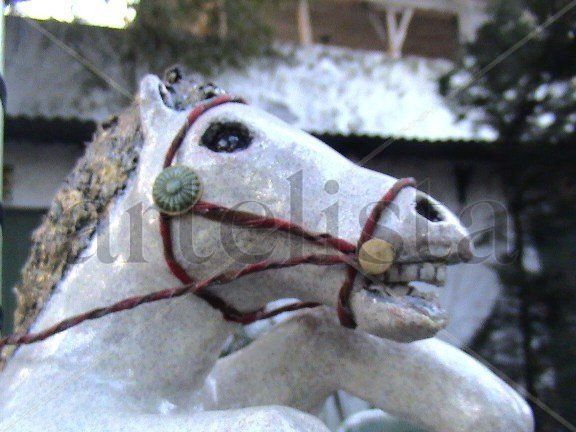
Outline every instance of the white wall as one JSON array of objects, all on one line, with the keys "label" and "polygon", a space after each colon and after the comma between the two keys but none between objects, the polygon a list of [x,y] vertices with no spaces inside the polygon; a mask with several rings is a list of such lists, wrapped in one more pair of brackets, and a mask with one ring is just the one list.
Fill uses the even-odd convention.
[{"label": "white wall", "polygon": [[8,188],[9,192],[5,197],[5,206],[9,208],[20,208],[43,209],[48,208],[55,193],[67,175],[72,169],[76,161],[82,154],[83,150],[80,145],[60,144],[45,144],[21,142],[12,142],[8,141],[5,146],[4,161],[6,167],[11,168],[11,173],[8,178],[10,184]]}]

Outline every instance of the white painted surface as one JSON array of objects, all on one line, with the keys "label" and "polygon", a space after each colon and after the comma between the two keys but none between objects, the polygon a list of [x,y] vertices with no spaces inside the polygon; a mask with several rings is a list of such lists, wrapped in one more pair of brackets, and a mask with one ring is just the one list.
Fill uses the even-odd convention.
[{"label": "white painted surface", "polygon": [[[532,419],[528,407],[516,393],[485,368],[455,348],[434,340],[416,344],[398,344],[385,339],[415,340],[436,329],[431,301],[410,293],[392,296],[381,290],[371,293],[357,285],[351,296],[351,307],[362,331],[352,331],[339,326],[331,308],[325,318],[307,313],[278,328],[279,333],[258,339],[242,357],[229,356],[232,367],[219,369],[223,374],[236,373],[237,381],[215,379],[214,389],[230,386],[237,391],[210,392],[213,397],[199,398],[204,382],[234,326],[222,320],[219,313],[195,297],[183,297],[84,324],[39,344],[20,348],[0,377],[0,426],[33,431],[89,431],[175,430],[186,431],[195,426],[199,430],[270,430],[273,423],[279,431],[325,431],[320,423],[301,413],[273,407],[215,414],[198,412],[206,407],[223,408],[258,405],[252,402],[267,395],[266,403],[281,403],[309,411],[317,408],[317,400],[297,399],[296,394],[319,394],[336,385],[383,408],[429,426],[434,432],[458,432],[462,430],[532,432]],[[351,241],[360,235],[359,215],[363,207],[377,200],[394,182],[394,178],[357,167],[312,138],[245,104],[228,104],[207,112],[190,128],[176,162],[193,166],[205,183],[205,199],[230,206],[240,201],[255,200],[268,206],[275,216],[286,218],[290,213],[288,178],[300,169],[305,174],[303,226],[318,231],[325,225],[320,212],[336,200],[341,204],[341,222],[337,234]],[[130,240],[126,233],[126,211],[138,203],[150,207],[152,182],[162,168],[162,158],[187,115],[166,109],[159,97],[159,80],[149,76],[143,83],[141,113],[146,141],[136,174],[111,209],[109,229],[111,249],[119,253],[113,264],[97,259],[97,238],[93,239],[82,260],[69,269],[32,329],[36,331],[73,314],[132,295],[175,285],[175,279],[163,263],[157,212],[145,213],[142,236],[144,262],[130,262]],[[242,278],[226,286],[214,286],[210,290],[240,309],[249,309],[275,299],[296,297],[334,307],[345,269],[340,266],[329,270],[317,268],[276,270],[258,278]],[[398,261],[429,260],[422,253],[422,246],[448,245],[448,261],[467,234],[456,219],[438,203],[434,202],[444,219],[430,222],[415,212],[416,192],[409,187],[395,197],[399,212],[384,214],[374,235],[392,241],[390,232],[401,233],[404,247],[398,254]],[[193,217],[183,217],[172,223],[179,228],[185,227],[214,252],[206,262],[190,261],[192,251],[188,244],[176,249],[176,257],[189,273],[202,278],[235,263],[218,237],[220,224]],[[197,143],[209,124],[225,120],[243,121],[255,136],[250,148],[231,154],[214,153]],[[263,247],[262,232],[247,230],[238,246]],[[321,192],[326,181],[338,179],[341,190],[331,196]],[[282,256],[292,248],[278,232],[279,246],[273,253]],[[383,286],[393,290],[395,285],[376,281],[369,286],[374,292]],[[294,350],[289,342],[300,348],[307,342],[311,349]],[[427,239],[421,235],[421,228],[432,233]],[[287,355],[275,356],[281,346]],[[238,418],[244,419],[245,428],[239,427]],[[429,409],[443,415],[429,416]],[[261,379],[265,385],[253,385]]]},{"label": "white painted surface", "polygon": [[78,159],[82,154],[83,150],[80,145],[31,143],[23,142],[7,142],[5,148],[5,164],[10,170],[8,193],[5,198],[5,206],[10,207],[37,209],[48,208],[56,191],[61,187],[62,183]]},{"label": "white painted surface", "polygon": [[[489,164],[476,164],[472,166],[471,180],[467,193],[467,201],[464,206],[457,202],[456,180],[454,173],[454,162],[442,160],[399,159],[389,160],[385,154],[368,164],[370,168],[399,177],[414,176],[421,182],[421,189],[436,197],[458,215],[462,208],[476,203],[473,221],[467,228],[474,233],[491,226],[493,214],[489,202],[503,203],[503,198]],[[495,252],[485,247],[481,254],[490,254],[485,263],[459,265],[448,268],[446,285],[441,292],[441,302],[448,311],[450,319],[447,329],[440,334],[441,338],[457,346],[466,346],[490,315],[493,306],[501,290],[501,284],[494,269],[486,265],[495,262]],[[81,147],[67,144],[54,144],[8,143],[6,150],[6,162],[14,169],[11,180],[12,186],[12,194],[5,204],[9,207],[44,209],[49,206],[54,194],[82,152]]]},{"label": "white painted surface", "polygon": [[475,130],[471,122],[465,121],[459,122],[439,93],[437,79],[452,67],[450,62],[443,60],[433,60],[411,57],[393,60],[386,53],[361,51],[316,45],[294,49],[286,46],[280,48],[289,61],[264,59],[256,61],[245,71],[227,71],[213,79],[228,91],[244,96],[255,105],[306,131],[348,134],[360,134],[431,139],[459,139],[491,137],[486,130]]}]

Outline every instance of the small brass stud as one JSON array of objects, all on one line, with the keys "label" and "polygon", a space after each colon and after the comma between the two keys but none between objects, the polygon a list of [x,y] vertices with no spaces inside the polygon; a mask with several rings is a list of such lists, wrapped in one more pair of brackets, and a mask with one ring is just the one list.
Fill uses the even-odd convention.
[{"label": "small brass stud", "polygon": [[371,275],[381,275],[387,271],[390,268],[394,261],[395,256],[393,246],[389,243],[381,239],[373,238],[373,239],[366,241],[361,247],[358,255],[359,263],[364,272]]},{"label": "small brass stud", "polygon": [[166,168],[159,174],[154,183],[152,193],[154,202],[162,213],[170,215],[179,215],[187,212],[197,203],[201,196],[202,188],[200,180],[197,174],[191,169],[185,166],[178,165]]}]

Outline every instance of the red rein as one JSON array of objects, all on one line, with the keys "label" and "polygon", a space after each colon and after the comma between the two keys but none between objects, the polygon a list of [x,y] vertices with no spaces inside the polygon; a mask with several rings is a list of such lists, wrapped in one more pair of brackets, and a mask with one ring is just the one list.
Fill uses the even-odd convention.
[{"label": "red rein", "polygon": [[[181,281],[183,285],[139,296],[131,297],[109,306],[95,309],[65,320],[38,333],[19,335],[10,335],[0,339],[0,350],[5,346],[30,344],[41,341],[87,321],[97,319],[115,313],[133,309],[143,304],[174,298],[189,294],[194,294],[208,302],[211,306],[222,312],[224,319],[244,324],[271,317],[284,312],[319,306],[319,303],[303,302],[290,305],[267,312],[264,307],[250,312],[241,312],[206,289],[213,285],[227,284],[244,276],[273,269],[287,268],[305,264],[323,266],[347,265],[346,277],[339,293],[338,304],[338,316],[342,325],[354,329],[356,325],[349,303],[351,293],[358,270],[355,256],[363,243],[372,238],[378,222],[383,212],[403,188],[416,186],[414,179],[399,179],[376,205],[368,217],[357,245],[328,234],[313,233],[300,226],[285,220],[265,217],[245,212],[233,210],[214,204],[200,201],[189,211],[193,214],[223,223],[252,228],[273,229],[297,236],[307,241],[332,248],[339,253],[334,255],[314,254],[295,257],[280,261],[266,260],[246,266],[238,270],[226,271],[202,281],[195,281],[177,261],[173,253],[170,215],[160,214],[160,234],[162,238],[166,263],[172,274]],[[189,129],[202,114],[217,106],[232,102],[245,103],[241,100],[224,95],[207,101],[197,106],[189,115],[186,123],[178,133],[165,156],[164,168],[170,166]]]}]

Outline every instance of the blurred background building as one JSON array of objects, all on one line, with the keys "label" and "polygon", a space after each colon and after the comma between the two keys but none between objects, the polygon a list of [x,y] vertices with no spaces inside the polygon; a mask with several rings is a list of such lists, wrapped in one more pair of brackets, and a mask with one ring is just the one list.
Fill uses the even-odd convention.
[{"label": "blurred background building", "polygon": [[[480,1],[421,0],[387,1],[318,0],[314,1],[286,1],[266,15],[280,54],[278,58],[254,59],[245,69],[225,68],[210,78],[229,91],[246,97],[250,102],[315,135],[350,158],[361,161],[384,144],[385,149],[366,160],[367,166],[397,177],[414,176],[436,197],[457,213],[480,198],[498,199],[498,188],[492,176],[490,130],[478,130],[468,121],[459,121],[439,94],[437,79],[449,70],[462,42],[470,39],[484,17]],[[139,78],[151,68],[148,60],[127,57],[129,41],[125,30],[8,16],[6,22],[6,76],[9,92],[6,126],[4,186],[6,208],[4,302],[8,316],[13,304],[10,292],[26,256],[31,232],[39,223],[55,192],[82,152],[97,124],[121,110],[129,101],[124,95],[114,90],[64,46],[70,47],[96,69],[103,71],[130,94],[135,92]],[[474,272],[452,269],[445,300],[452,308],[454,341],[460,345],[470,341],[476,329],[488,315],[500,286],[493,271],[483,266]],[[489,223],[490,215],[479,206],[476,224],[478,229]],[[178,60],[159,53],[165,68]]]},{"label": "blurred background building", "polygon": [[[275,55],[253,58],[244,68],[218,67],[201,73],[228,91],[244,96],[249,102],[314,135],[348,157],[378,171],[398,177],[414,176],[421,182],[420,186],[458,214],[464,213],[464,221],[475,234],[494,227],[497,216],[493,203],[504,202],[498,179],[493,130],[457,116],[439,90],[439,79],[453,68],[464,44],[472,40],[486,18],[483,0],[293,0],[280,2],[264,16],[274,41]],[[9,95],[7,110],[4,179],[5,212],[3,289],[5,316],[9,316],[14,303],[11,291],[27,254],[31,233],[40,222],[54,194],[83,151],[98,123],[106,121],[129,103],[141,76],[151,70],[158,73],[180,60],[172,54],[143,42],[142,53],[133,51],[134,41],[127,30],[93,26],[80,22],[41,21],[14,15],[6,17],[6,78]],[[442,337],[458,346],[470,345],[490,315],[503,288],[497,273],[490,265],[495,261],[494,243],[484,243],[478,246],[488,258],[482,263],[451,267],[442,299],[452,315],[452,323]],[[217,28],[209,27],[201,16],[191,24],[193,34],[202,37],[215,31],[224,37],[229,29],[224,18]],[[343,407],[329,406],[327,413],[342,410],[357,411],[360,402],[349,402]],[[533,258],[526,265],[538,268],[538,260]]]}]

